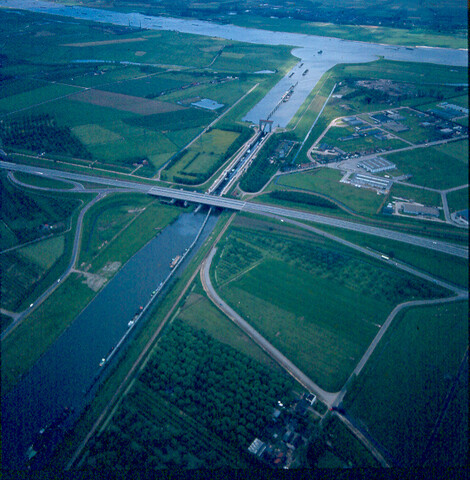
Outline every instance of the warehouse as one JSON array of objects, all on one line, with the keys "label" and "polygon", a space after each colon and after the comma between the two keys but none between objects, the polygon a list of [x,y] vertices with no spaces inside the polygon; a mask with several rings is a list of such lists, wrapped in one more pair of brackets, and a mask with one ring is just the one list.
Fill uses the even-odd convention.
[{"label": "warehouse", "polygon": [[390,190],[393,182],[389,180],[370,176],[362,174],[356,174],[351,177],[351,184],[360,187],[366,187],[373,188],[377,190],[385,192]]},{"label": "warehouse", "polygon": [[357,164],[357,167],[363,168],[368,172],[372,173],[376,173],[389,170],[392,170],[396,168],[396,165],[389,161],[381,157],[374,157],[376,158],[367,159],[362,161]]},{"label": "warehouse", "polygon": [[438,218],[439,216],[439,212],[438,208],[425,206],[414,204],[409,204],[405,203],[402,207],[402,213],[406,214],[417,215],[428,216]]}]

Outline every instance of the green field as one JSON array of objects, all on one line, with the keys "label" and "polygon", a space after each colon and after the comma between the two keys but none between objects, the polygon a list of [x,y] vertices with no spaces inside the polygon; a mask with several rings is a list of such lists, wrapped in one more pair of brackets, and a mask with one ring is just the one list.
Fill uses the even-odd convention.
[{"label": "green field", "polygon": [[[220,293],[229,303],[236,310],[296,365],[326,390],[335,391],[340,388],[394,305],[407,298],[443,294],[432,287],[412,278],[373,264],[312,236],[303,237],[302,242],[292,237],[247,229],[248,222],[243,230],[231,229],[223,248],[218,254],[214,277]],[[299,303],[299,291],[303,301]]]},{"label": "green field", "polygon": [[421,203],[425,205],[431,206],[442,207],[442,199],[440,194],[436,192],[413,187],[407,186],[408,185],[394,183],[390,191],[389,199],[391,200],[394,197],[402,198],[406,199],[410,201]]},{"label": "green field", "polygon": [[452,212],[461,210],[468,209],[469,205],[469,191],[468,187],[458,190],[454,191],[447,194],[447,199],[450,211]]},{"label": "green field", "polygon": [[[385,447],[396,464],[409,467],[419,465],[430,434],[443,404],[444,399],[454,380],[468,343],[467,301],[439,306],[432,306],[411,309],[395,321],[391,329],[382,340],[344,402],[346,410],[353,416],[363,421],[377,441]],[[450,438],[443,447],[449,461],[448,466],[462,465],[466,460],[448,450],[449,446],[454,444],[459,438]],[[461,422],[461,415],[447,420],[452,432],[455,425]],[[457,434],[463,434],[462,430],[457,430]]]},{"label": "green field", "polygon": [[322,168],[312,172],[308,172],[283,175],[277,180],[276,185],[281,186],[291,187],[315,193],[319,193],[338,201],[358,213],[364,213],[370,215],[376,214],[383,201],[383,197],[372,191],[364,189],[360,189],[339,182],[343,175],[337,170],[326,168]]},{"label": "green field", "polygon": [[100,252],[104,248],[132,221],[137,218],[142,211],[152,203],[152,200],[139,194],[115,194],[103,199],[90,210],[84,218],[82,238],[78,265],[84,265],[92,261]]},{"label": "green field", "polygon": [[361,246],[383,253],[391,258],[395,258],[428,273],[451,283],[463,286],[468,288],[468,263],[466,259],[445,254],[403,243],[377,237],[325,226],[320,226],[322,230]]},{"label": "green field", "polygon": [[436,189],[447,189],[467,183],[468,169],[468,163],[436,149],[432,147],[427,148],[419,149],[387,155],[387,159],[396,164],[399,170],[412,175],[410,182],[416,184]]},{"label": "green field", "polygon": [[437,146],[435,148],[438,152],[442,153],[468,165],[469,151],[469,143],[468,139],[464,139],[460,141],[450,142],[449,143]]},{"label": "green field", "polygon": [[64,236],[57,236],[19,249],[18,252],[23,258],[37,264],[44,269],[48,269],[64,254],[65,241]]},{"label": "green field", "polygon": [[225,154],[238,138],[240,133],[232,131],[228,131],[216,129],[211,130],[205,133],[194,143],[189,147],[181,158],[174,163],[170,162],[170,168],[165,169],[164,178],[172,179],[176,181],[184,182],[185,180],[198,183],[202,183],[210,177],[220,166],[225,158]]},{"label": "green field", "polygon": [[67,182],[49,178],[36,175],[29,174],[21,172],[15,172],[14,176],[18,180],[23,183],[33,186],[44,188],[48,188],[68,190],[75,188],[73,184]]}]

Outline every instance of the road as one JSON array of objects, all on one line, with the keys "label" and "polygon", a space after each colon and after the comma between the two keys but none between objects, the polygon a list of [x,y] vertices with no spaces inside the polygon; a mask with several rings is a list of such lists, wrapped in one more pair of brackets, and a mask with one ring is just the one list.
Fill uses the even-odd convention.
[{"label": "road", "polygon": [[379,227],[375,227],[340,219],[282,207],[278,207],[211,195],[206,193],[191,192],[187,190],[153,186],[146,184],[67,172],[25,165],[21,165],[2,161],[0,167],[7,170],[41,174],[51,178],[66,179],[84,182],[95,183],[111,187],[128,189],[161,197],[178,199],[200,204],[263,215],[275,215],[339,228],[394,240],[405,243],[464,258],[468,258],[468,248],[450,243],[399,232]]}]

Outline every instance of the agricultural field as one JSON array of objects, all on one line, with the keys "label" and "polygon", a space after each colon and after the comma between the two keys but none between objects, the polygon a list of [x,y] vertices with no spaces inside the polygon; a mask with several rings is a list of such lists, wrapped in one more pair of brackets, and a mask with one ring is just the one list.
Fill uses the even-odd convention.
[{"label": "agricultural field", "polygon": [[184,150],[181,155],[176,156],[169,162],[161,176],[162,179],[171,180],[175,182],[187,184],[200,184],[210,178],[224,162],[230,158],[247,139],[250,132],[246,130],[235,131],[215,129],[211,129],[202,135],[189,148]]},{"label": "agricultural field", "polygon": [[[0,10],[0,20],[4,20],[0,37],[5,39],[5,64],[2,70],[2,97],[0,101],[0,113],[9,114],[8,121],[0,126],[0,137],[7,150],[43,155],[47,158],[144,177],[151,177],[210,123],[229,108],[257,83],[270,85],[279,79],[286,66],[294,61],[287,46],[263,47],[192,35],[180,35],[174,32],[155,32],[115,26],[97,27],[78,21],[62,24],[52,17],[29,13],[16,17]],[[199,109],[190,105],[205,97],[223,104],[223,108],[216,111]],[[225,120],[224,128],[233,129],[246,109]],[[259,75],[254,72],[270,69],[274,75]],[[16,36],[14,44],[7,39],[13,30]],[[186,49],[189,41],[192,49]]]},{"label": "agricultural field", "polygon": [[[324,389],[331,391],[339,390],[394,305],[410,298],[441,296],[444,291],[364,259],[314,236],[303,237],[302,241],[284,233],[256,229],[257,221],[252,225],[243,221],[244,229],[234,227],[230,229],[216,257],[216,266],[213,272],[214,279],[221,296],[277,348]],[[302,292],[303,301],[299,303],[299,292]]]},{"label": "agricultural field", "polygon": [[[253,462],[245,450],[269,421],[275,404],[280,398],[285,402],[290,396],[292,381],[284,374],[276,373],[229,346],[219,342],[202,330],[191,327],[179,320],[174,320],[160,341],[139,377],[127,394],[105,430],[95,441],[88,454],[86,461],[88,466],[115,470],[130,469],[137,456],[140,462],[153,468],[172,467],[187,468],[231,466],[236,467],[247,467]],[[245,375],[238,375],[242,369]]]},{"label": "agricultural field", "polygon": [[[467,301],[436,306],[414,308],[407,311],[396,321],[379,345],[343,403],[348,414],[362,422],[373,436],[389,454],[394,464],[400,466],[417,466],[421,464],[428,440],[437,419],[444,406],[444,399],[455,381],[468,342]],[[445,444],[441,444],[450,466],[465,465],[466,455],[460,456],[462,449],[452,453],[452,446],[465,440],[458,436],[466,434],[459,424],[467,419],[460,414],[453,418],[447,418],[447,430],[457,435],[447,439]]]}]

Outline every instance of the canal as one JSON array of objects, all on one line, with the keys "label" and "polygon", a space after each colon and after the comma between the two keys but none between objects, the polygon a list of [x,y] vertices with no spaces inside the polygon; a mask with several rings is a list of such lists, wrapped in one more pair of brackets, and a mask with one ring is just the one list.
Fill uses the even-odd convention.
[{"label": "canal", "polygon": [[[168,226],[130,259],[23,378],[15,388],[2,398],[2,463],[4,469],[19,469],[26,463],[25,453],[40,429],[51,424],[60,416],[64,408],[74,409],[61,426],[65,429],[70,427],[91,400],[110,367],[117,359],[138,330],[145,326],[145,316],[140,320],[112,360],[111,364],[100,365],[102,357],[107,357],[129,328],[128,324],[142,305],[146,304],[154,291],[171,273],[170,262],[178,255],[182,255],[193,242],[207,216],[207,212],[186,212],[181,214],[175,222]],[[176,275],[180,275],[213,229],[218,216],[211,214],[196,244],[177,268]],[[56,434],[50,444],[59,442],[62,435]],[[164,288],[158,297],[165,294]]]}]

